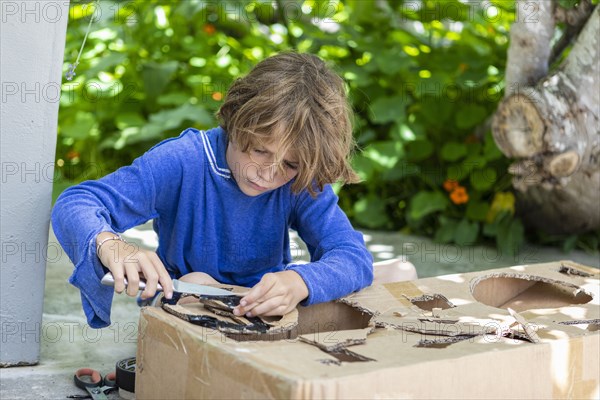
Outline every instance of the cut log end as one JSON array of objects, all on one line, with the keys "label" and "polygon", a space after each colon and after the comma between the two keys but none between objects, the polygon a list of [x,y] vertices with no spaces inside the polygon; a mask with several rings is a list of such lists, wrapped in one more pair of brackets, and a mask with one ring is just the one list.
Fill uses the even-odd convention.
[{"label": "cut log end", "polygon": [[499,106],[497,112],[494,117],[492,128],[494,138],[500,149],[506,156],[522,158],[531,157],[539,153],[544,151],[543,138],[545,130],[545,125],[535,104],[535,100],[521,93],[517,93],[506,98]]},{"label": "cut log end", "polygon": [[578,154],[574,151],[567,151],[567,152],[554,156],[547,160],[547,169],[551,175],[558,178],[570,176],[577,171],[580,164],[580,158]]}]

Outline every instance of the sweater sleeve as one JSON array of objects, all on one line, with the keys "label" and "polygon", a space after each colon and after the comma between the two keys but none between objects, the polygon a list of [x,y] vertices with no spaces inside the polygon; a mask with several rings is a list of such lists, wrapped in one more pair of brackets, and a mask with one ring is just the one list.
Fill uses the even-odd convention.
[{"label": "sweater sleeve", "polygon": [[180,182],[181,165],[173,155],[176,144],[170,139],[156,146],[131,164],[95,181],[87,181],[67,189],[59,196],[53,209],[51,219],[54,232],[58,240],[75,266],[69,282],[80,289],[83,309],[90,327],[100,328],[110,325],[110,312],[113,295],[113,288],[102,285],[100,281],[105,271],[96,254],[96,236],[102,231],[121,232],[141,224],[157,216],[156,207],[158,189],[162,193],[172,193],[177,189],[173,186]]},{"label": "sweater sleeve", "polygon": [[359,290],[371,284],[373,280],[373,259],[366,247],[361,233],[354,230],[343,211],[337,206],[338,198],[328,184],[320,194],[315,198],[304,192],[297,197],[292,214],[291,226],[306,243],[311,254],[311,262],[306,264],[289,264],[286,269],[295,271],[303,278],[308,288],[309,296],[301,305],[307,305],[334,300]]}]

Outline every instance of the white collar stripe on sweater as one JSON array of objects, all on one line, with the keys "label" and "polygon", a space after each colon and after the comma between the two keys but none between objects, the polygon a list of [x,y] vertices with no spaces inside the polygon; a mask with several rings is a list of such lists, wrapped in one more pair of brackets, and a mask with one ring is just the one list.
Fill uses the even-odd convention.
[{"label": "white collar stripe on sweater", "polygon": [[219,167],[217,164],[215,155],[208,139],[206,135],[205,131],[200,131],[204,146],[205,153],[214,172],[218,175],[228,179],[231,177],[231,173],[229,169]]}]

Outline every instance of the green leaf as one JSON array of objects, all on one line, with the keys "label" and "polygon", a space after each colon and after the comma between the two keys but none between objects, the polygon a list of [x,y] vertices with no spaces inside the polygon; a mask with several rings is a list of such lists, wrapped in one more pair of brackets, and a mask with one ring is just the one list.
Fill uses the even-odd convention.
[{"label": "green leaf", "polygon": [[392,169],[402,154],[402,143],[397,141],[384,141],[382,142],[374,142],[365,148],[362,154],[373,161],[384,169]]},{"label": "green leaf", "polygon": [[574,8],[580,0],[558,0],[559,5],[564,8],[569,9]]},{"label": "green leaf", "polygon": [[466,213],[467,218],[471,220],[478,221],[485,221],[489,208],[489,204],[485,202],[477,201],[470,201],[467,206]]},{"label": "green leaf", "polygon": [[86,112],[82,111],[78,111],[75,116],[74,120],[64,123],[60,127],[60,132],[64,137],[68,137],[74,139],[83,139],[87,138],[90,133],[92,129],[96,124],[96,119],[93,113]]},{"label": "green leaf", "polygon": [[394,121],[401,121],[405,118],[406,96],[404,95],[398,95],[400,96],[386,97],[378,97],[371,105],[371,122],[378,124],[382,124]]},{"label": "green leaf", "polygon": [[106,141],[101,144],[104,149],[108,144],[112,145],[115,150],[119,150],[123,149],[127,145],[134,144],[145,140],[156,139],[160,137],[160,133],[157,129],[156,135],[151,137],[147,134],[145,135],[141,134],[140,135],[141,131],[139,127],[129,127],[120,131],[118,140],[112,141]]},{"label": "green leaf", "polygon": [[202,106],[187,104],[182,105],[182,106],[172,109],[165,110],[151,115],[149,119],[151,124],[159,125],[164,129],[170,129],[177,128],[186,120],[196,122],[205,127],[213,124],[214,120],[211,114]]},{"label": "green leaf", "polygon": [[483,153],[486,160],[491,161],[501,158],[504,156],[496,144],[491,133],[492,132],[488,132],[485,137],[484,142],[484,146]]},{"label": "green leaf", "polygon": [[479,157],[481,152],[482,146],[482,144],[478,142],[473,142],[475,143],[469,143],[465,144],[467,152],[467,156],[470,157]]},{"label": "green leaf", "polygon": [[495,237],[497,234],[498,228],[498,224],[494,223],[490,223],[492,224],[484,224],[482,232],[484,236],[491,237]]},{"label": "green leaf", "polygon": [[174,92],[168,93],[162,95],[158,97],[157,102],[160,105],[168,105],[166,106],[174,105],[178,106],[187,103],[190,99],[190,95],[184,92]]},{"label": "green leaf", "polygon": [[414,220],[418,220],[434,212],[444,210],[447,206],[448,202],[446,196],[440,192],[420,191],[411,200],[409,208],[409,216]]},{"label": "green leaf", "polygon": [[142,70],[142,75],[146,96],[152,99],[156,99],[162,92],[172,78],[179,65],[178,61],[170,61],[161,64],[153,62],[150,62],[143,65]]},{"label": "green leaf", "polygon": [[411,163],[409,163],[404,160],[400,160],[394,167],[394,168],[384,171],[380,178],[385,181],[389,181],[400,180],[412,176],[416,176],[420,173],[420,169],[418,165]]},{"label": "green leaf", "polygon": [[455,232],[455,242],[459,245],[463,246],[468,245],[473,245],[477,238],[479,231],[479,223],[475,222],[471,222],[465,218],[463,219],[457,224]]},{"label": "green leaf", "polygon": [[[347,4],[351,8],[353,12],[351,14],[355,21],[360,23],[361,22],[368,22],[372,21],[372,16],[374,9],[370,3],[362,0],[348,0]],[[317,9],[329,9],[329,7],[323,7],[322,5]]]},{"label": "green leaf", "polygon": [[205,128],[211,126],[214,122],[212,116],[202,106],[186,104],[179,107],[162,111],[151,115],[148,123],[140,127],[129,127],[120,132],[120,137],[114,144],[114,149],[120,149],[128,145],[146,141],[159,140],[170,130],[182,128],[184,126],[184,122],[189,121],[197,123],[200,127]]},{"label": "green leaf", "polygon": [[426,140],[415,140],[407,143],[406,148],[407,160],[414,162],[418,162],[426,159],[430,157],[434,150],[434,146],[430,141]]},{"label": "green leaf", "polygon": [[127,58],[125,54],[112,52],[105,56],[101,58],[95,58],[93,65],[89,68],[85,70],[84,74],[89,77],[96,77],[99,72],[106,72],[111,70],[115,66],[122,64]]},{"label": "green leaf", "polygon": [[471,184],[473,188],[479,191],[484,191],[490,189],[494,184],[496,182],[497,176],[495,169],[489,167],[482,169],[476,169],[471,172],[470,179]]},{"label": "green leaf", "polygon": [[498,226],[496,240],[498,247],[502,254],[513,256],[517,254],[524,240],[524,228],[520,220],[507,218],[502,220]]},{"label": "green leaf", "polygon": [[358,154],[353,157],[352,162],[353,169],[355,170],[363,181],[369,181],[375,171],[374,162],[370,159],[361,154]]},{"label": "green leaf", "polygon": [[513,215],[509,212],[504,210],[498,213],[495,218],[493,222],[491,223],[484,224],[483,230],[483,234],[489,237],[493,237],[497,236],[500,229],[500,225],[507,224],[513,219]]},{"label": "green leaf", "polygon": [[449,243],[453,241],[455,236],[455,233],[457,225],[457,221],[453,219],[441,218],[440,219],[441,224],[434,236],[434,241],[441,243]]},{"label": "green leaf", "polygon": [[459,109],[456,115],[456,125],[458,128],[465,129],[473,127],[481,122],[486,118],[487,114],[487,110],[483,107],[479,105],[475,104],[469,104]]},{"label": "green leaf", "polygon": [[124,112],[118,114],[115,118],[115,124],[118,129],[122,130],[126,128],[134,126],[137,127],[144,125],[147,121],[143,117],[142,115],[136,112]]},{"label": "green leaf", "polygon": [[409,58],[402,53],[399,54],[394,52],[382,52],[379,56],[375,58],[375,61],[378,66],[379,70],[383,73],[389,75],[394,75],[401,71],[406,70],[417,63],[411,58]]},{"label": "green leaf", "polygon": [[486,159],[480,156],[468,156],[462,163],[448,167],[447,177],[454,180],[461,181],[469,175],[473,169],[478,168],[483,168],[487,163]]},{"label": "green leaf", "polygon": [[576,245],[578,240],[578,236],[576,235],[570,235],[564,240],[562,248],[564,252],[570,252],[574,249]]},{"label": "green leaf", "polygon": [[[366,129],[360,131],[359,137],[357,139],[357,143],[362,146],[363,144],[367,144],[370,142],[375,140],[376,136],[375,131],[371,129],[366,128]],[[358,121],[363,121],[362,119]]]},{"label": "green leaf", "polygon": [[447,161],[456,161],[463,157],[467,154],[467,149],[465,145],[461,143],[455,142],[449,142],[445,143],[441,150],[440,154],[442,158]]},{"label": "green leaf", "polygon": [[[438,130],[443,127],[448,125],[449,119],[451,122],[451,118],[454,108],[454,106],[450,104],[450,102],[445,99],[443,101],[435,98],[433,95],[423,96],[421,103],[422,108],[420,111],[429,127],[434,127]],[[417,87],[426,86],[424,85],[420,85]]]},{"label": "green leaf", "polygon": [[380,198],[373,195],[369,195],[357,201],[354,205],[355,218],[359,224],[372,229],[383,227],[388,221],[384,203]]}]

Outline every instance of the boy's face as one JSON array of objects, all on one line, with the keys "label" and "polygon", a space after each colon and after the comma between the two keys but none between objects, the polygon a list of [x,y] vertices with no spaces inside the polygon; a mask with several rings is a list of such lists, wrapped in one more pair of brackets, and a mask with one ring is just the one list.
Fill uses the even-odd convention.
[{"label": "boy's face", "polygon": [[249,196],[256,196],[269,191],[274,190],[284,185],[296,176],[298,172],[298,163],[296,155],[291,151],[286,154],[278,165],[275,160],[275,155],[278,154],[279,144],[274,142],[263,144],[251,145],[246,152],[242,152],[238,146],[233,142],[229,142],[226,153],[226,159],[229,167],[238,185],[243,193]]}]

